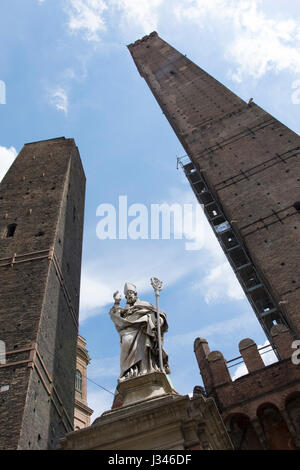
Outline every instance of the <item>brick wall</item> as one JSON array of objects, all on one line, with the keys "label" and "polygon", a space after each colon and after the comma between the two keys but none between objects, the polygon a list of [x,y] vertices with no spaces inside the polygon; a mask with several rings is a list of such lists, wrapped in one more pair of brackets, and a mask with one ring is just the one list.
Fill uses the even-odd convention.
[{"label": "brick wall", "polygon": [[[0,368],[0,385],[9,385],[9,391],[0,394],[0,448],[42,449],[55,447],[59,438],[72,428],[74,407],[74,385],[79,298],[85,179],[78,151],[73,139],[60,138],[25,145],[2,182],[0,188],[0,274],[2,287],[0,302],[0,322],[1,340],[5,341],[7,351],[12,353],[7,356],[7,364]],[[13,237],[6,237],[7,227],[11,224],[18,224]]]},{"label": "brick wall", "polygon": [[[291,346],[293,339],[288,329],[281,325],[272,328],[273,339],[282,359],[278,362],[265,366],[254,342],[248,338],[240,342],[240,351],[244,360],[248,373],[232,381],[227,364],[221,352],[217,351],[210,352],[206,340],[197,337],[194,346],[195,352],[204,384],[208,395],[214,398],[230,433],[237,448],[260,449],[293,449],[300,448],[299,434],[300,430],[300,365],[294,364],[291,359],[293,350]],[[264,410],[271,410],[273,414],[267,423]],[[242,438],[245,430],[245,424],[247,424],[247,439]],[[277,423],[280,431],[275,430]],[[267,429],[274,428],[270,433]],[[272,440],[275,434],[276,440]],[[274,416],[278,416],[278,421]]]},{"label": "brick wall", "polygon": [[[253,102],[248,104],[164,41],[155,32],[128,46],[130,52],[141,75],[146,81],[162,110],[190,158],[204,177],[209,188],[248,254],[272,296],[286,323],[292,330],[295,336],[300,337],[300,318],[299,314],[300,296],[300,255],[299,251],[300,215],[293,204],[300,200],[300,137]],[[261,322],[271,329],[273,318],[260,317]]]},{"label": "brick wall", "polygon": [[[225,359],[220,351],[210,351],[205,339],[197,338],[195,345],[195,352],[207,393],[215,398],[223,417],[227,422],[236,448],[299,448],[300,416],[300,377],[299,366],[294,365],[290,359],[292,339],[300,337],[300,257],[299,244],[300,222],[299,204],[300,198],[300,137],[252,101],[245,102],[171,46],[154,32],[128,46],[130,52],[140,74],[144,78],[190,159],[190,167],[200,182],[198,191],[193,185],[193,175],[183,166],[200,203],[201,186],[205,189],[230,228],[231,234],[250,263],[249,271],[244,275],[253,277],[253,271],[259,281],[250,292],[236,266],[234,250],[224,250],[265,332],[281,360],[277,363],[264,367],[254,342],[249,338],[240,342],[240,351],[248,368],[248,374],[232,382]],[[261,300],[266,293],[273,308]],[[209,210],[203,202],[209,221]],[[222,238],[216,234],[223,248]]]}]

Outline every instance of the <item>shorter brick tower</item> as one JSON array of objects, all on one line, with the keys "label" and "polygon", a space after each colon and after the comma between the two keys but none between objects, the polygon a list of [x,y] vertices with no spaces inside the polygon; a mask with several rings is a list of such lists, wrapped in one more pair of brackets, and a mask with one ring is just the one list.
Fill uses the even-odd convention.
[{"label": "shorter brick tower", "polygon": [[84,428],[90,426],[90,418],[94,410],[88,407],[87,400],[87,367],[90,361],[90,357],[86,348],[86,341],[82,336],[78,335],[77,346],[76,370],[75,381],[75,398],[74,421],[74,429],[76,430]]},{"label": "shorter brick tower", "polygon": [[0,449],[55,449],[59,439],[73,429],[74,411],[74,389],[78,327],[79,298],[85,190],[85,177],[78,150],[73,139],[67,139],[63,137],[25,145],[1,183],[0,188],[0,281],[1,285],[0,308],[0,339],[6,346],[6,359],[0,363]]},{"label": "shorter brick tower", "polygon": [[294,350],[290,347],[293,341],[290,331],[283,325],[277,325],[272,328],[271,332],[275,346],[280,354],[281,360],[268,366],[264,365],[256,344],[249,338],[243,340],[239,343],[240,357],[234,360],[243,360],[249,373],[233,381],[228,370],[228,364],[220,351],[210,351],[206,340],[202,338],[196,338],[194,348],[207,395],[214,398],[235,448],[252,450],[261,449],[279,450],[300,449],[300,366],[292,363],[291,356]]}]

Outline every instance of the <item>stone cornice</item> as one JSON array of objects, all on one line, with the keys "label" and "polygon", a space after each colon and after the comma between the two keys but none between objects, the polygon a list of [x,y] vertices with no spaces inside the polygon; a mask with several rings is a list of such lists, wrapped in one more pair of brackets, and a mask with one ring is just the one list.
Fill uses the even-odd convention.
[{"label": "stone cornice", "polygon": [[82,410],[86,413],[90,415],[89,416],[93,414],[94,410],[93,410],[83,403],[76,399],[75,400],[75,408],[78,408]]}]

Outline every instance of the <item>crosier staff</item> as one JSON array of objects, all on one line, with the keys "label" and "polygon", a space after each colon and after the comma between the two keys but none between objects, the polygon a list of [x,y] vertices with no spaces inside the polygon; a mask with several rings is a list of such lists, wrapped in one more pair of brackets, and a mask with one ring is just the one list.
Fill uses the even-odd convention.
[{"label": "crosier staff", "polygon": [[157,322],[157,326],[158,344],[159,358],[159,362],[160,370],[165,373],[162,356],[161,334],[160,322],[159,309],[159,294],[162,289],[163,283],[158,279],[153,277],[152,279],[151,277],[151,284],[154,290],[156,298],[156,302]]}]

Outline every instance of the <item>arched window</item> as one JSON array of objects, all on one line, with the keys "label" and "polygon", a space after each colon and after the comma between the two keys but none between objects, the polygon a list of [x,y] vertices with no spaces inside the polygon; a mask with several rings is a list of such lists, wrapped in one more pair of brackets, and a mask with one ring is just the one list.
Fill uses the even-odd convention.
[{"label": "arched window", "polygon": [[77,369],[76,371],[75,378],[75,390],[80,393],[82,393],[82,376],[81,372]]}]

